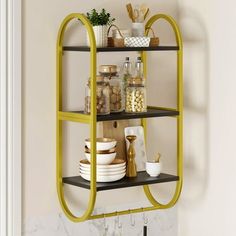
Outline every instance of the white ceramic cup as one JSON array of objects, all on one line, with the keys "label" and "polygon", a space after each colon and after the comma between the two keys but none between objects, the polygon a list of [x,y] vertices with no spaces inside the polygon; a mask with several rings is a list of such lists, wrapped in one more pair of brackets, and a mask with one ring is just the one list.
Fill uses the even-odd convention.
[{"label": "white ceramic cup", "polygon": [[146,162],[146,171],[151,177],[155,177],[159,176],[161,172],[162,166],[160,162]]},{"label": "white ceramic cup", "polygon": [[135,22],[133,23],[132,24],[132,37],[143,37],[145,34],[145,28],[144,23]]}]

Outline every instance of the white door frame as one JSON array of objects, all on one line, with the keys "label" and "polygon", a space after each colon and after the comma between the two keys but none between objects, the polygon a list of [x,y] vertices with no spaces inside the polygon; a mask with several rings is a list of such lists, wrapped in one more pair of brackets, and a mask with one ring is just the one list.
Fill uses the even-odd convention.
[{"label": "white door frame", "polygon": [[0,84],[0,236],[21,236],[21,162],[21,83],[21,0],[0,0]]}]

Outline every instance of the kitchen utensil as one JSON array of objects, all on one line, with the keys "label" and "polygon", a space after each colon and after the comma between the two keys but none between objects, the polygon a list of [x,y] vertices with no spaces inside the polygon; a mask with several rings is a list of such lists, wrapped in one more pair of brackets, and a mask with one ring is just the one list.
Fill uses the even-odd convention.
[{"label": "kitchen utensil", "polygon": [[156,161],[154,162],[160,162],[161,153],[160,155],[160,153],[156,153],[158,154],[156,155],[154,160]]},{"label": "kitchen utensil", "polygon": [[147,8],[145,13],[144,14],[144,19],[145,21],[149,12],[149,8]]},{"label": "kitchen utensil", "polygon": [[[126,127],[124,130],[125,136],[132,135],[136,135],[136,137],[137,137],[135,141],[134,146],[136,153],[136,158],[137,170],[140,171],[145,170],[145,163],[147,159],[146,156],[146,152],[144,135],[144,131],[142,126],[135,126],[131,127]],[[126,146],[128,150],[128,140],[126,140]]]},{"label": "kitchen utensil", "polygon": [[134,141],[136,140],[136,136],[134,135],[129,135],[127,136],[126,137],[126,138],[129,142],[130,143],[129,146],[127,153],[127,165],[126,176],[129,177],[136,177],[137,175],[137,170],[135,160],[135,156]]},{"label": "kitchen utensil", "polygon": [[133,18],[134,22],[141,22],[139,21],[140,15],[140,13],[138,8],[136,8],[138,7],[134,8],[133,13]]},{"label": "kitchen utensil", "polygon": [[128,3],[130,4],[127,4],[126,6],[128,13],[129,17],[132,21],[133,22],[134,22],[133,13],[133,9],[132,4]]}]

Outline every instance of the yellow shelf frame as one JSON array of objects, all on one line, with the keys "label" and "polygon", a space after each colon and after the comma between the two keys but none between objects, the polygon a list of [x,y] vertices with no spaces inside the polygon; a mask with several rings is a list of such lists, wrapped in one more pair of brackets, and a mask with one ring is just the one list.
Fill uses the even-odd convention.
[{"label": "yellow shelf frame", "polygon": [[[57,142],[56,146],[57,154],[56,163],[57,161],[56,172],[57,191],[60,204],[66,216],[73,222],[81,222],[86,220],[102,218],[154,210],[161,209],[166,209],[174,206],[179,198],[181,192],[183,179],[183,69],[183,50],[181,33],[175,21],[172,17],[162,14],[157,14],[150,18],[146,25],[146,28],[150,28],[154,22],[160,19],[164,19],[171,25],[174,32],[175,33],[176,43],[179,48],[177,51],[177,109],[167,108],[162,107],[161,109],[170,110],[175,110],[179,111],[179,115],[175,117],[177,120],[177,174],[180,180],[176,182],[176,187],[174,195],[168,204],[162,204],[157,201],[152,194],[148,185],[144,185],[143,188],[146,196],[152,205],[151,207],[146,207],[113,212],[102,214],[92,215],[95,204],[97,191],[96,190],[96,127],[97,123],[96,104],[96,84],[97,52],[94,33],[92,26],[84,14],[76,13],[72,13],[64,19],[60,27],[57,40],[57,91]],[[62,70],[63,40],[66,28],[69,22],[76,19],[79,19],[85,27],[89,35],[90,45],[90,61],[91,95],[91,114],[88,115],[62,111]],[[70,210],[65,200],[62,175],[62,144],[63,142],[62,121],[71,121],[89,124],[90,128],[91,150],[91,170],[90,195],[87,209],[85,211],[82,216],[75,216]],[[141,54],[144,65],[144,75],[147,71],[147,54],[144,50]],[[146,119],[142,119],[142,124],[146,134]]]}]

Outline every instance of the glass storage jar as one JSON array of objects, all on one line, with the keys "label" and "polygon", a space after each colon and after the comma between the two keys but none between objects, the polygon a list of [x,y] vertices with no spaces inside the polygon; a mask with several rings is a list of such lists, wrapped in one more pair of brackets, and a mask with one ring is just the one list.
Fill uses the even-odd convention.
[{"label": "glass storage jar", "polygon": [[[101,76],[97,76],[96,79],[96,94],[97,102],[96,106],[97,110],[97,115],[105,115],[110,114],[110,87],[108,82],[103,79],[105,78]],[[85,107],[84,112],[88,114],[90,114],[91,110],[91,96],[90,79],[89,79],[86,87],[85,94]]]},{"label": "glass storage jar", "polygon": [[111,113],[122,112],[124,109],[124,97],[123,84],[122,80],[119,76],[118,72],[117,71],[117,66],[115,65],[102,65],[99,67],[99,71],[100,75],[104,77],[106,81],[107,80],[108,80],[110,85],[110,111]]},{"label": "glass storage jar", "polygon": [[125,111],[129,113],[134,113],[145,112],[147,111],[146,98],[146,92],[145,79],[141,78],[132,78],[128,79],[128,82],[126,90],[126,104]]}]

